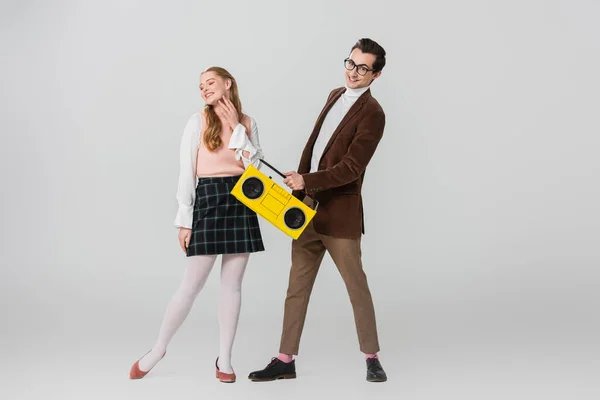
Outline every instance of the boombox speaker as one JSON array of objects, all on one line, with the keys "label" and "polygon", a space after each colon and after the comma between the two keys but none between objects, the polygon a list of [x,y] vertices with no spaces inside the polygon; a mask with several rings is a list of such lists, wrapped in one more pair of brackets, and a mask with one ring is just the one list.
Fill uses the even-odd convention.
[{"label": "boombox speaker", "polygon": [[[252,165],[248,166],[230,193],[249,208],[268,221],[277,228],[294,239],[298,238],[315,215],[318,207],[318,202],[314,200],[314,210],[305,204]],[[284,178],[287,178],[280,172],[265,161],[260,161]]]}]

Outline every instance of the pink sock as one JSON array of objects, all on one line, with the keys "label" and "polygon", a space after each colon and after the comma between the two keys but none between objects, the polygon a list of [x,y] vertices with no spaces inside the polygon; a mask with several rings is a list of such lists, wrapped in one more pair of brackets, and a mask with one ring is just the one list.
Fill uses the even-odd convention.
[{"label": "pink sock", "polygon": [[367,359],[372,358],[379,358],[377,354],[365,354],[365,358]]},{"label": "pink sock", "polygon": [[278,358],[280,360],[285,363],[289,363],[293,361],[293,360],[292,356],[287,354],[279,353]]}]

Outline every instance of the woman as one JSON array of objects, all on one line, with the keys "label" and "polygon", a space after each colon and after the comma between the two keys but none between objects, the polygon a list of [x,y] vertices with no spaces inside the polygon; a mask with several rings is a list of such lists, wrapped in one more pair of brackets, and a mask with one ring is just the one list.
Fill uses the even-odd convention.
[{"label": "woman", "polygon": [[187,257],[187,265],[181,285],[169,304],[156,342],[150,352],[134,363],[130,371],[130,379],[142,379],[162,358],[170,341],[189,313],[195,299],[205,283],[218,255],[222,255],[221,288],[219,309],[220,351],[216,363],[216,376],[222,382],[235,382],[236,376],[231,364],[231,352],[237,328],[241,304],[241,285],[250,253],[264,251],[258,216],[229,193],[248,165],[253,164],[259,169],[262,156],[256,121],[243,113],[235,79],[224,68],[212,67],[203,72],[200,77],[200,91],[205,104],[204,110],[191,116],[185,128],[180,149],[180,171],[177,195],[179,207],[174,224],[179,230],[179,242]]}]

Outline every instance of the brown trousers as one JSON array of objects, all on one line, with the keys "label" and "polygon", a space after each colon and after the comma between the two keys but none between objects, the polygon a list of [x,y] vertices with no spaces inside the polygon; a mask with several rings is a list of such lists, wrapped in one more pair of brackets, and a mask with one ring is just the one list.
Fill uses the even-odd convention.
[{"label": "brown trousers", "polygon": [[283,327],[279,353],[297,355],[310,297],[315,280],[326,250],[327,250],[338,269],[347,289],[353,310],[361,353],[372,354],[379,352],[379,346],[374,308],[371,295],[362,265],[360,239],[348,239],[338,238],[322,235],[316,232],[311,222],[299,238],[292,243],[292,263],[285,305]]}]

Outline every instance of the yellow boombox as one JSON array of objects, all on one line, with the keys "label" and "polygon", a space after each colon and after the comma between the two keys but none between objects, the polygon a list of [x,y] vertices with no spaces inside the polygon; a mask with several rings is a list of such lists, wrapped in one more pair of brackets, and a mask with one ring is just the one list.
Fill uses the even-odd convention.
[{"label": "yellow boombox", "polygon": [[[294,196],[252,165],[249,165],[230,193],[249,208],[264,218],[276,227],[294,239],[298,238],[315,215],[318,207],[318,202],[314,200],[315,208],[313,209]],[[284,178],[285,176],[265,161],[260,161]]]}]

